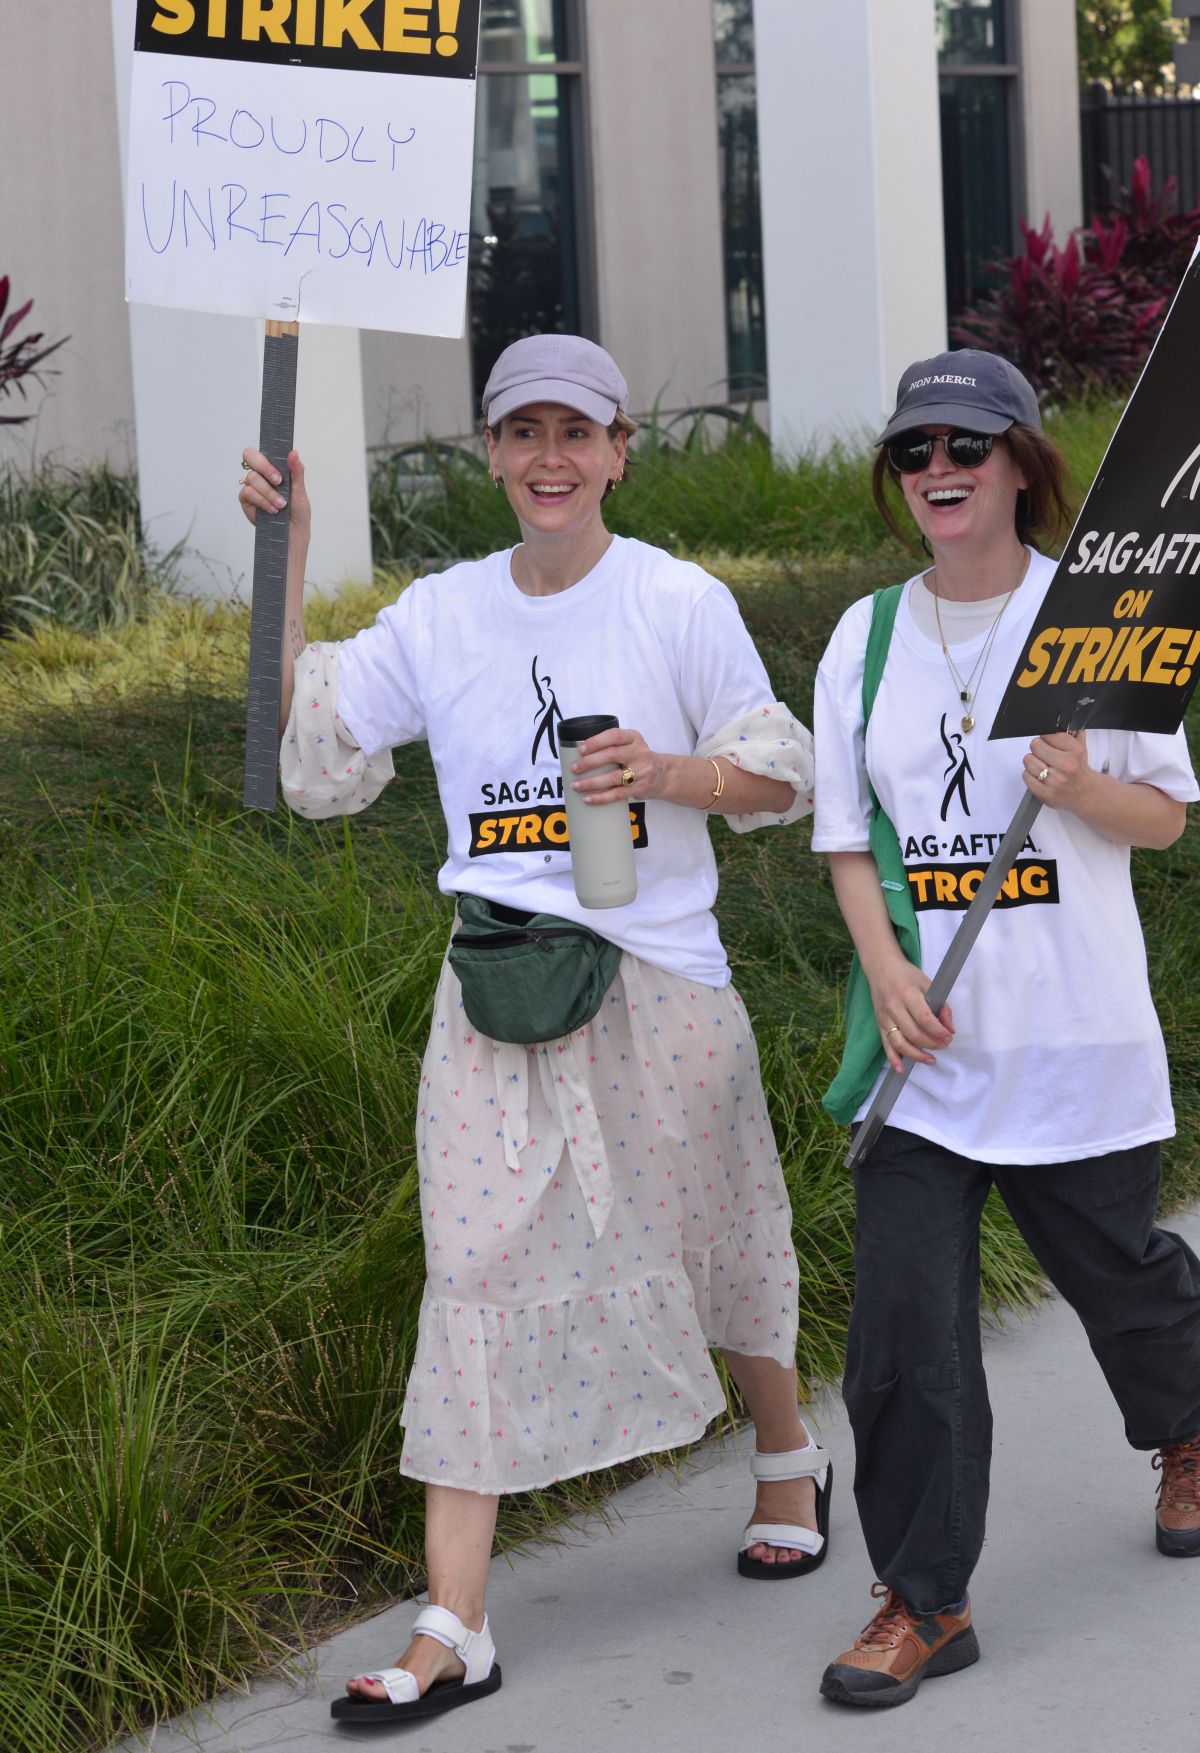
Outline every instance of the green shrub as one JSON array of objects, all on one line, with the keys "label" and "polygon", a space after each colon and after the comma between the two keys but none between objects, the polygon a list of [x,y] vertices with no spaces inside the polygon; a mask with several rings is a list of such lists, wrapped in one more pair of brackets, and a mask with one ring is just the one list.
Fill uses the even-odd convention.
[{"label": "green shrub", "polygon": [[[884,528],[872,502],[869,474],[870,433],[857,444],[847,443],[785,463],[775,457],[750,414],[717,437],[701,422],[681,449],[665,445],[659,424],[652,420],[633,441],[635,465],[606,505],[606,520],[616,532],[682,552],[715,556],[720,571],[727,556],[768,562],[777,573],[801,561],[841,562],[847,572],[879,558],[899,577],[911,569],[911,556]],[[510,546],[519,538],[504,492],[495,490],[482,464],[454,446],[422,454],[423,469],[414,472],[406,455],[377,465],[371,480],[371,514],[377,564],[408,566],[429,560],[480,555]],[[1093,478],[1116,419],[1117,406],[1098,397],[1053,410],[1051,431],[1071,461],[1079,500]]]},{"label": "green shrub", "polygon": [[[66,337],[44,345],[44,332],[30,331],[18,336],[16,331],[32,309],[33,300],[29,299],[15,310],[8,310],[11,289],[9,275],[0,276],[0,401],[15,393],[23,399],[27,397],[26,380],[32,381],[43,387],[45,376],[56,374],[56,368],[47,367],[44,362],[63,345]],[[32,418],[32,411],[17,413],[0,411],[0,425],[21,425]]]},{"label": "green shrub", "polygon": [[136,487],[132,480],[101,464],[76,469],[43,462],[24,474],[11,465],[0,474],[0,635],[49,621],[84,630],[121,623],[144,611],[151,601],[174,588],[176,553],[160,556],[147,544],[141,527]]},{"label": "green shrub", "polygon": [[999,257],[994,264],[998,284],[957,320],[952,330],[955,345],[978,347],[1005,355],[1025,373],[1043,401],[1054,405],[1090,392],[1111,395],[1129,391],[1144,364],[1191,257],[1200,209],[1179,213],[1177,179],[1168,177],[1156,194],[1147,158],[1136,159],[1129,190],[1123,190],[1115,210],[1072,233],[1062,248],[1056,247],[1049,216],[1039,230],[1022,220],[1023,248],[1019,254]]}]

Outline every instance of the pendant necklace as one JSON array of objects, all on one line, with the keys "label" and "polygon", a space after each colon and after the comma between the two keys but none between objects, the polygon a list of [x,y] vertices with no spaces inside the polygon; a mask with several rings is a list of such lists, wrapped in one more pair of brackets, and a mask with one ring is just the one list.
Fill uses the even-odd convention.
[{"label": "pendant necklace", "polygon": [[964,709],[960,722],[964,734],[974,730],[977,720],[969,708],[977,692],[976,677],[981,685],[1000,620],[1016,590],[1023,581],[1029,566],[1030,550],[1026,549],[1021,573],[1007,593],[989,629],[983,645],[968,677],[964,679],[953,660],[942,627],[936,577],[936,567],[931,571],[936,620],[942,653]]}]

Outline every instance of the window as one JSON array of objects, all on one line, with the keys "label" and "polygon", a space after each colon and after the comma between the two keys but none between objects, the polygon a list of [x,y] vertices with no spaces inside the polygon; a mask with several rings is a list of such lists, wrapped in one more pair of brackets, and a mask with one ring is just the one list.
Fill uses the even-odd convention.
[{"label": "window", "polygon": [[713,12],[717,73],[717,104],[726,304],[727,372],[730,395],[763,394],[766,388],[766,352],[752,0],[714,0]]},{"label": "window", "polygon": [[999,253],[1010,253],[1014,244],[1015,109],[1018,71],[1008,0],[937,0],[937,20],[948,309],[952,319],[995,283],[987,265]]},{"label": "window", "polygon": [[472,202],[469,294],[473,379],[477,399],[498,354],[514,340],[533,332],[594,332],[588,288],[583,285],[581,207],[582,140],[582,43],[578,0],[483,0]]}]

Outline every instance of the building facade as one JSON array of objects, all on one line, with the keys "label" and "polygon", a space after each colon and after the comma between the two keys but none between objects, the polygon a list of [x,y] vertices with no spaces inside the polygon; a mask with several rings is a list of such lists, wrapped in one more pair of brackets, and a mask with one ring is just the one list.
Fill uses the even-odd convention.
[{"label": "building facade", "polygon": [[[364,446],[373,453],[426,435],[461,436],[475,429],[479,388],[499,347],[538,326],[577,329],[599,338],[623,364],[637,412],[772,395],[771,332],[783,336],[789,292],[769,259],[836,281],[849,235],[868,229],[876,243],[861,259],[889,296],[921,297],[930,313],[922,332],[944,342],[946,315],[982,286],[987,257],[1014,242],[1018,219],[1050,213],[1060,234],[1081,220],[1074,0],[654,0],[483,0],[468,328],[461,342],[366,332],[341,340],[330,391],[354,356]],[[70,334],[32,437],[41,454],[139,460],[145,495],[153,464],[145,452],[148,409],[163,402],[163,360],[230,343],[244,375],[258,343],[238,335],[239,319],[195,318],[195,329],[156,324],[123,302],[119,94],[129,0],[58,0],[54,7],[21,7],[6,21],[0,104],[7,162],[38,168],[5,180],[1,267],[49,335]],[[204,426],[202,370],[173,417]],[[855,180],[864,132],[879,142],[871,186]],[[910,212],[938,236],[912,261]],[[868,387],[856,418],[875,419],[887,395]],[[831,336],[813,331],[803,345],[828,352]],[[27,445],[32,429],[15,428],[0,443]],[[908,22],[900,59],[894,29],[901,13]],[[771,68],[761,65],[763,37],[771,42]]]}]

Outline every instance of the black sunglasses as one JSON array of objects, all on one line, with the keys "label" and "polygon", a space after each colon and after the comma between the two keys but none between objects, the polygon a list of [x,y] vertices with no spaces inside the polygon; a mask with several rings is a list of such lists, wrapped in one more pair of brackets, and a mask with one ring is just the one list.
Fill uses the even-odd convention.
[{"label": "black sunglasses", "polygon": [[953,430],[946,435],[935,437],[917,431],[899,435],[886,442],[887,457],[898,473],[909,474],[919,472],[929,465],[936,442],[942,442],[947,459],[958,467],[973,468],[981,466],[993,452],[994,436],[962,430]]}]

